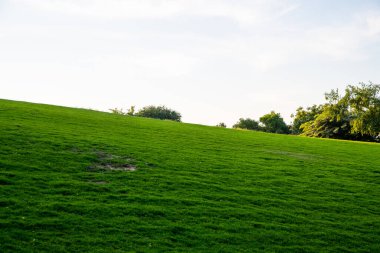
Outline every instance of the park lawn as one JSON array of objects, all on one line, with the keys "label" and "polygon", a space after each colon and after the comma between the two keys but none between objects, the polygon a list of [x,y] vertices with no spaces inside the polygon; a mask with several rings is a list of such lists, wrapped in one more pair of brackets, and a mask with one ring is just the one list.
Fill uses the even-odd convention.
[{"label": "park lawn", "polygon": [[118,115],[95,111],[4,100],[0,100],[0,252],[234,252],[380,252],[380,144],[309,138],[221,128]]}]

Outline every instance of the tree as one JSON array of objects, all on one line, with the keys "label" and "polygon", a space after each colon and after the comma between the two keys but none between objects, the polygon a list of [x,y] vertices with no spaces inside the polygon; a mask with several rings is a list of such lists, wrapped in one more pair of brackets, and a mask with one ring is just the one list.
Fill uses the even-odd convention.
[{"label": "tree", "polygon": [[131,106],[129,110],[128,108],[128,112],[126,114],[130,116],[134,116],[135,114],[135,106]]},{"label": "tree", "polygon": [[349,139],[350,128],[350,124],[349,115],[339,105],[335,105],[325,104],[323,108],[322,112],[316,116],[314,120],[304,123],[299,127],[302,131],[302,135],[314,137],[330,138]]},{"label": "tree", "polygon": [[284,134],[288,134],[289,132],[289,127],[288,127],[279,113],[275,113],[274,111],[271,111],[271,113],[265,115],[260,118],[260,122],[264,125],[264,130],[267,132]]},{"label": "tree", "polygon": [[219,127],[226,128],[227,127],[225,123],[223,122],[218,123],[216,126]]},{"label": "tree", "polygon": [[368,85],[364,83],[360,83],[360,86],[356,86],[349,85],[346,89],[346,93],[345,98],[350,108],[352,116],[351,127],[351,133],[355,134],[359,134],[363,136],[371,136],[374,138],[380,135],[380,85],[376,85],[371,82],[370,81]]},{"label": "tree", "polygon": [[380,133],[380,86],[370,82],[369,84],[360,83],[360,86],[356,86],[348,85],[343,96],[340,95],[338,90],[333,90],[325,95],[327,103],[320,107],[321,110],[314,117],[314,119],[303,123],[299,128],[303,135],[309,136],[329,138],[351,139],[362,140],[377,140]]},{"label": "tree", "polygon": [[245,118],[240,118],[238,122],[237,123],[233,125],[233,128],[247,129],[250,130],[260,130],[260,127],[258,122],[252,119],[248,118],[244,119]]},{"label": "tree", "polygon": [[313,120],[303,123],[300,127],[302,130],[302,135],[314,137],[331,138],[336,138],[345,139],[349,138],[350,128],[350,115],[348,109],[347,101],[342,98],[339,93],[338,89],[332,90],[328,93],[325,93],[325,99],[329,102],[321,106],[321,112],[315,116]]},{"label": "tree", "polygon": [[156,106],[150,105],[152,106],[147,106],[138,111],[135,115],[136,116],[152,118],[159,119],[166,119],[180,122],[181,120],[181,115],[180,113],[168,108],[164,106]]},{"label": "tree", "polygon": [[121,115],[125,115],[125,113],[124,113],[122,108],[118,109],[119,108],[114,108],[112,109],[108,109],[112,112],[110,113]]},{"label": "tree", "polygon": [[322,105],[314,105],[310,107],[308,107],[305,109],[302,107],[297,108],[295,116],[293,113],[291,116],[294,119],[291,128],[291,133],[294,134],[298,134],[302,133],[301,125],[307,122],[314,120],[316,116],[320,114],[322,111]]}]

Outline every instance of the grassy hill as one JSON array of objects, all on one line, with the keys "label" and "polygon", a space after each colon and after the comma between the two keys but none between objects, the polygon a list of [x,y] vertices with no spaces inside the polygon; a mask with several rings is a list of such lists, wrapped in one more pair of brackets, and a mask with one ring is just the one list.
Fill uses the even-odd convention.
[{"label": "grassy hill", "polygon": [[0,100],[0,252],[191,252],[380,252],[380,144],[318,139],[235,130],[117,115],[87,110]]}]

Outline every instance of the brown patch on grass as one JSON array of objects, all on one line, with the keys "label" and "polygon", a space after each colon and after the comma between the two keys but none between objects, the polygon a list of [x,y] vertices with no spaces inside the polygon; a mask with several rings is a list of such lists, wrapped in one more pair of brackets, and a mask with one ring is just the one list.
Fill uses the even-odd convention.
[{"label": "brown patch on grass", "polygon": [[135,171],[136,169],[136,167],[130,164],[117,165],[107,164],[108,165],[102,166],[103,169],[115,171]]},{"label": "brown patch on grass", "polygon": [[135,171],[137,170],[136,166],[131,163],[132,159],[125,157],[111,154],[100,151],[97,151],[96,154],[97,160],[95,163],[88,167],[88,170],[93,171]]},{"label": "brown patch on grass", "polygon": [[92,183],[100,185],[109,183],[106,181],[89,181]]}]

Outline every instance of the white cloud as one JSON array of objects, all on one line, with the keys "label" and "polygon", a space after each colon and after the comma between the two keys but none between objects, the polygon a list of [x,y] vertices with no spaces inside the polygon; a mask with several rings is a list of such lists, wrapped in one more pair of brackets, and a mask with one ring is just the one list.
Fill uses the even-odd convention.
[{"label": "white cloud", "polygon": [[255,69],[261,71],[266,72],[280,66],[307,60],[321,59],[326,62],[333,61],[346,61],[359,62],[374,57],[367,48],[371,43],[376,45],[380,40],[380,17],[379,13],[359,13],[352,16],[351,21],[344,24],[339,24],[327,26],[319,26],[309,29],[293,26],[292,32],[286,32],[282,31],[282,27],[270,26],[274,32],[270,33],[262,32],[261,34],[259,29],[255,37],[244,34],[238,39],[228,39],[224,41],[224,45],[213,50],[219,50],[219,55],[228,52],[250,65]]},{"label": "white cloud", "polygon": [[352,17],[352,22],[342,25],[319,27],[306,33],[307,35],[307,41],[301,44],[306,46],[307,51],[315,55],[321,55],[333,60],[363,60],[372,56],[366,49],[368,44],[375,43],[380,40],[380,15],[375,15],[365,12],[359,13]]},{"label": "white cloud", "polygon": [[183,7],[176,1],[166,1],[160,0],[152,1],[140,0],[142,1],[134,0],[125,1],[115,0],[41,0],[15,0],[18,2],[23,2],[46,11],[54,11],[76,15],[97,17],[104,18],[160,18],[174,15],[182,10]]},{"label": "white cloud", "polygon": [[380,13],[376,13],[378,14],[373,14],[368,16],[366,19],[366,20],[368,27],[368,32],[370,36],[375,36],[380,34]]},{"label": "white cloud", "polygon": [[322,27],[308,32],[305,38],[305,42],[301,44],[309,55],[320,56],[333,60],[361,60],[364,56],[359,50],[364,38],[362,31],[358,30],[359,28],[355,26],[347,26],[345,27]]},{"label": "white cloud", "polygon": [[109,76],[114,76],[116,77],[123,76],[123,78],[136,79],[147,79],[152,80],[157,79],[174,78],[189,74],[193,70],[197,63],[197,58],[177,52],[141,52],[135,51],[127,54],[116,56],[118,55],[105,55],[79,59],[75,63],[78,68],[84,68],[92,71],[99,72],[109,73]]},{"label": "white cloud", "polygon": [[[259,71],[265,72],[277,67],[307,59],[322,58],[328,61],[361,60],[371,56],[363,49],[366,43],[376,40],[380,35],[380,15],[376,13],[362,13],[355,15],[349,23],[342,25],[315,27],[308,30],[294,23],[285,25],[277,20],[295,10],[299,7],[287,1],[269,0],[240,1],[212,0],[205,1],[197,0],[131,0],[125,1],[111,0],[15,0],[13,1],[25,3],[46,11],[55,11],[75,15],[82,15],[100,18],[173,18],[174,23],[176,16],[185,15],[218,16],[228,18],[248,28],[240,31],[234,31],[232,36],[227,35],[215,38],[211,35],[205,34],[169,33],[159,33],[154,35],[151,31],[138,30],[131,33],[103,30],[76,32],[75,36],[62,31],[57,31],[54,36],[74,39],[79,37],[78,43],[86,44],[90,38],[86,39],[86,35],[94,39],[106,40],[112,43],[123,40],[131,50],[140,50],[128,58],[129,65],[139,69],[136,74],[144,70],[150,73],[155,73],[159,76],[180,75],[191,72],[195,65],[202,65],[202,59],[207,65],[207,59],[218,58],[239,62]],[[27,27],[27,30],[38,32],[42,37],[51,36],[52,30],[41,28]],[[155,41],[148,45],[132,45],[127,43],[133,35],[141,41]],[[169,49],[161,46],[165,44],[176,43],[184,47]],[[161,45],[155,44],[158,37]],[[66,28],[72,34],[73,28]],[[127,64],[125,61],[119,64]]]},{"label": "white cloud", "polygon": [[287,14],[297,8],[297,6],[289,4],[285,1],[275,0],[249,0],[239,1],[217,0],[137,0],[43,0],[13,0],[16,2],[25,3],[45,11],[55,11],[75,15],[113,19],[136,18],[167,18],[185,15],[216,16],[228,18],[242,25],[251,25],[260,23],[275,19]]},{"label": "white cloud", "polygon": [[[21,91],[26,100],[34,94],[38,101],[44,101],[72,105],[96,105],[100,108],[107,109],[112,106],[122,106],[126,103],[141,106],[150,103],[163,103],[179,109],[193,122],[209,122],[213,124],[229,116],[232,122],[240,116],[249,116],[253,112],[255,117],[274,109],[289,114],[300,104],[308,105],[309,101],[315,101],[315,94],[322,96],[324,90],[348,81],[364,78],[376,81],[377,73],[365,64],[378,57],[378,52],[373,50],[380,39],[380,15],[377,11],[355,13],[355,9],[343,20],[338,11],[336,19],[329,23],[314,16],[309,20],[309,15],[317,15],[289,0],[139,0],[10,0],[15,3],[7,9],[9,21],[0,23],[0,64],[2,71],[0,78],[2,84],[8,84],[6,96],[17,98]],[[192,111],[206,111],[207,107],[210,113],[195,113],[191,116]]]}]

